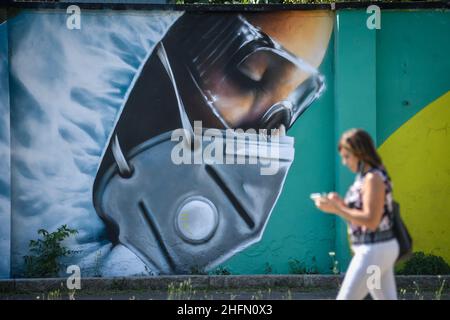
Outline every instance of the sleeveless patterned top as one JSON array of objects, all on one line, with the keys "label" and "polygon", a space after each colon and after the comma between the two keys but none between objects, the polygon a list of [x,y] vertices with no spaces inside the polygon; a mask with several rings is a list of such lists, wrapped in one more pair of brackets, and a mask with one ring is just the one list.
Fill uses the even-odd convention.
[{"label": "sleeveless patterned top", "polygon": [[378,227],[375,231],[371,231],[362,226],[355,225],[349,222],[348,234],[355,236],[359,236],[364,233],[366,234],[375,233],[392,229],[393,225],[393,207],[392,184],[388,175],[383,166],[379,168],[371,168],[365,174],[358,173],[353,184],[349,189],[344,200],[347,206],[351,208],[359,209],[361,210],[363,206],[362,199],[362,187],[367,173],[371,172],[379,175],[383,180],[385,187],[385,201],[382,218]]}]

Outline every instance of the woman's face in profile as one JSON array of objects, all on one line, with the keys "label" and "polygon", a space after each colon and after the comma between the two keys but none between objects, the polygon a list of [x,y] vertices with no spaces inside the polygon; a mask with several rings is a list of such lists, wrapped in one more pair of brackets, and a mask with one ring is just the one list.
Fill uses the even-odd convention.
[{"label": "woman's face in profile", "polygon": [[348,167],[352,172],[356,173],[358,169],[358,165],[359,159],[352,153],[348,150],[344,148],[340,148],[342,149],[339,151],[342,161],[342,163],[343,165]]}]

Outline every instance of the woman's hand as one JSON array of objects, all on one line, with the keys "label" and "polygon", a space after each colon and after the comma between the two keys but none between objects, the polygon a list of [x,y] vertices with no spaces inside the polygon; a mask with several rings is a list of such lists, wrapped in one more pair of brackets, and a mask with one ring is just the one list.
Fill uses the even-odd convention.
[{"label": "woman's hand", "polygon": [[327,194],[327,197],[322,197],[315,200],[315,204],[317,208],[327,213],[335,214],[339,214],[341,212],[341,208],[344,206],[345,208],[345,202],[340,198],[338,194],[334,192]]},{"label": "woman's hand", "polygon": [[332,192],[327,195],[328,200],[329,199],[337,202],[341,205],[343,206],[347,206],[346,205],[344,201],[338,194],[339,193],[333,192]]}]

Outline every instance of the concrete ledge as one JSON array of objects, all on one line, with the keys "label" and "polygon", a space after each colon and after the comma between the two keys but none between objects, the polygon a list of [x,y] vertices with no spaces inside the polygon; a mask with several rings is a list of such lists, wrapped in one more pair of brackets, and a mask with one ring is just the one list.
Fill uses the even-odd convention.
[{"label": "concrete ledge", "polygon": [[[177,286],[186,281],[190,281],[193,289],[210,289],[214,290],[229,289],[235,289],[274,288],[278,287],[287,288],[294,288],[298,290],[306,289],[338,289],[344,276],[326,275],[191,275],[184,275],[182,276],[168,276],[113,278],[81,278],[81,286],[83,291],[97,292],[101,291],[166,290],[170,284]],[[58,289],[63,290],[66,288],[66,278],[53,278],[49,279],[14,279],[0,280],[0,293],[14,293],[47,292]],[[448,286],[450,276],[396,276],[397,286],[399,288],[409,289],[418,287],[422,290],[430,289],[435,290],[440,287],[444,279]]]}]

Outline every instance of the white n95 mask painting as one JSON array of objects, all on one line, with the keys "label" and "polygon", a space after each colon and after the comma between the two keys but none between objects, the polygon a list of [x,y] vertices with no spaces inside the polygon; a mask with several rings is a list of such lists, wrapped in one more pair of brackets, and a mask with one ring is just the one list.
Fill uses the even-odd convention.
[{"label": "white n95 mask painting", "polygon": [[[123,245],[132,251],[156,274],[185,274],[197,270],[209,270],[261,239],[265,228],[282,189],[289,169],[294,159],[294,138],[285,135],[285,131],[320,94],[323,89],[323,77],[310,67],[305,68],[308,78],[284,99],[261,108],[256,118],[249,113],[242,118],[243,129],[236,130],[236,117],[230,116],[225,104],[217,103],[216,98],[223,94],[207,77],[227,72],[221,68],[213,71],[207,69],[216,67],[198,59],[207,53],[187,53],[184,58],[178,58],[170,42],[170,35],[160,42],[144,67],[115,128],[95,181],[93,196],[95,209],[106,224],[113,243]],[[242,68],[245,58],[263,52],[264,59],[273,59],[298,71],[304,65],[239,16],[228,20],[237,27],[230,31],[242,36],[229,45],[217,46],[222,50],[239,49],[238,40],[246,50],[226,64],[232,69]],[[191,101],[188,93],[180,87],[189,85],[202,99]],[[248,65],[258,70],[257,61]],[[197,124],[207,124],[205,129]],[[218,19],[209,22],[217,24]]]}]

